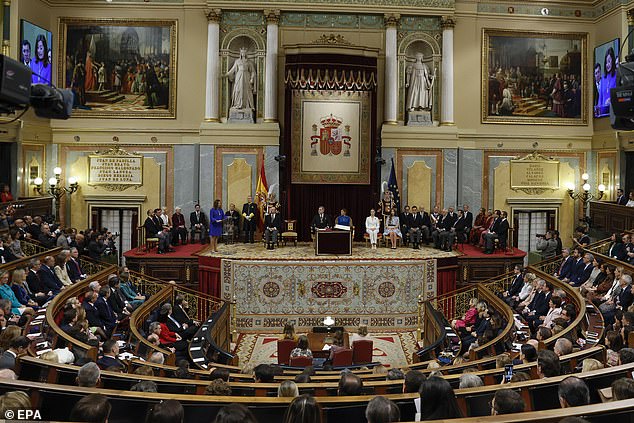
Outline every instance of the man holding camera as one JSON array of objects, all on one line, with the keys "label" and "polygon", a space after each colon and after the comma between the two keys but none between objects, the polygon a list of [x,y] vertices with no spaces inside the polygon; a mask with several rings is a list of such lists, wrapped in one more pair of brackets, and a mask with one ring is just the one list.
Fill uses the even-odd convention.
[{"label": "man holding camera", "polygon": [[538,239],[536,249],[541,252],[542,259],[546,259],[550,258],[555,257],[557,248],[557,241],[554,239],[552,230],[548,230],[545,235],[539,234],[537,235]]}]

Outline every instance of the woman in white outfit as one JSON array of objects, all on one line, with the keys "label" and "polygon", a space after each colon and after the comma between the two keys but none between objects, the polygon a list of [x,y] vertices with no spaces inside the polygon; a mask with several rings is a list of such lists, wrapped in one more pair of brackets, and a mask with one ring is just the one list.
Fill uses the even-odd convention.
[{"label": "woman in white outfit", "polygon": [[365,225],[366,231],[369,235],[372,250],[377,248],[377,240],[378,234],[380,227],[380,223],[379,219],[375,215],[375,210],[371,208],[370,215],[366,218]]}]

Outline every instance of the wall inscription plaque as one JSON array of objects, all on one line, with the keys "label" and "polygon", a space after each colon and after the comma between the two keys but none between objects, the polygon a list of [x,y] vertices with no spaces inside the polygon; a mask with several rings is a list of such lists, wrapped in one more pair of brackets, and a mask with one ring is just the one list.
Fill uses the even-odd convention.
[{"label": "wall inscription plaque", "polygon": [[143,156],[130,153],[118,147],[116,147],[107,151],[89,156],[89,172],[88,185],[99,185],[110,190],[117,190],[121,191],[133,186],[137,187],[143,185]]},{"label": "wall inscription plaque", "polygon": [[547,190],[556,190],[560,188],[559,175],[559,161],[547,158],[537,153],[533,153],[523,158],[515,159],[510,161],[510,183],[511,189],[523,191],[532,194],[540,194]]}]

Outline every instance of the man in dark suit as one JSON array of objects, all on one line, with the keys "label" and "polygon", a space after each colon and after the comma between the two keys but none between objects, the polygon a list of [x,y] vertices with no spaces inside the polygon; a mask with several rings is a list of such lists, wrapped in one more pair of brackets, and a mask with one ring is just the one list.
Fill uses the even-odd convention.
[{"label": "man in dark suit", "polygon": [[508,290],[502,293],[502,298],[509,306],[513,307],[519,300],[519,296],[520,292],[524,285],[523,272],[522,266],[518,265],[514,265],[514,277]]},{"label": "man in dark suit", "polygon": [[117,357],[119,353],[119,347],[116,340],[110,339],[105,341],[102,347],[103,351],[103,356],[98,359],[96,363],[102,370],[116,368],[124,369],[125,366]]},{"label": "man in dark suit", "polygon": [[17,357],[26,353],[30,344],[30,340],[24,336],[19,336],[12,341],[9,349],[0,355],[0,369],[9,369],[14,370]]},{"label": "man in dark suit", "polygon": [[619,189],[621,188],[617,189],[617,195],[616,204],[621,205],[626,205],[628,201],[628,196],[624,193],[623,189]]},{"label": "man in dark suit", "polygon": [[0,239],[0,264],[4,264],[17,259],[17,258],[9,249],[4,247],[4,241],[1,236]]},{"label": "man in dark suit", "polygon": [[199,326],[200,322],[198,322],[190,318],[188,314],[189,306],[187,300],[181,295],[177,295],[174,300],[174,304],[172,312],[172,316],[182,325],[193,326]]},{"label": "man in dark suit", "polygon": [[324,229],[332,227],[332,220],[329,215],[325,213],[325,206],[319,206],[317,214],[313,218],[311,222],[311,233],[314,233],[318,229]]},{"label": "man in dark suit", "polygon": [[[410,233],[410,220],[412,216],[412,213],[410,213],[410,208],[407,204],[403,209],[403,211],[400,216],[401,233],[404,235]],[[404,245],[407,245],[409,241],[407,236],[403,236],[403,241]]]},{"label": "man in dark suit", "polygon": [[465,220],[465,231],[468,233],[473,226],[473,215],[471,211],[470,210],[470,206],[465,204],[463,207],[464,216]]},{"label": "man in dark suit", "polygon": [[41,268],[40,260],[35,258],[29,261],[29,269],[26,278],[26,284],[33,299],[41,306],[51,299],[53,295],[52,291],[48,290],[46,286],[41,282],[38,273]]},{"label": "man in dark suit", "polygon": [[275,207],[271,206],[269,209],[269,214],[266,214],[264,228],[265,226],[265,240],[267,247],[267,249],[272,250],[277,242],[278,235],[281,229],[281,218]]},{"label": "man in dark suit", "polygon": [[455,242],[456,237],[463,237],[466,227],[466,221],[464,217],[464,211],[459,209],[458,212],[458,218],[454,222],[449,230],[444,232],[441,236],[441,246],[445,246],[445,251],[452,251],[454,240]]},{"label": "man in dark suit", "polygon": [[53,270],[55,259],[51,256],[46,256],[42,265],[38,272],[39,280],[44,286],[46,290],[52,292],[54,296],[59,293],[63,287],[62,283],[54,272]]},{"label": "man in dark suit", "polygon": [[187,244],[187,232],[184,215],[182,213],[180,207],[175,207],[175,212],[172,216],[173,234],[173,239],[172,241],[173,245],[179,245],[179,240],[182,245]]},{"label": "man in dark suit", "polygon": [[55,248],[56,244],[56,237],[51,233],[49,224],[42,224],[41,231],[37,239],[43,246],[49,249]]},{"label": "man in dark suit", "polygon": [[118,277],[113,276],[108,279],[108,283],[110,290],[110,295],[107,301],[111,308],[115,314],[118,320],[121,320],[130,314],[127,308],[125,299],[122,294],[120,288],[120,281]]},{"label": "man in dark suit", "polygon": [[98,294],[92,291],[88,291],[85,295],[82,303],[82,307],[85,311],[86,315],[86,319],[88,322],[90,327],[100,328],[101,330],[105,330],[105,325],[101,320],[99,316],[99,311],[95,305],[98,297]]},{"label": "man in dark suit", "polygon": [[247,202],[243,205],[242,209],[243,223],[243,230],[245,234],[244,243],[254,243],[254,235],[257,227],[258,215],[258,210],[257,206],[253,201],[252,196],[249,195],[247,198]]},{"label": "man in dark suit", "polygon": [[531,302],[523,312],[524,317],[530,326],[534,331],[541,323],[541,319],[538,318],[546,315],[550,307],[549,303],[553,288],[553,285],[549,282],[540,281],[538,287],[539,291],[535,296]]},{"label": "man in dark suit", "polygon": [[498,212],[500,217],[496,219],[491,230],[490,230],[483,235],[485,243],[485,254],[492,254],[494,246],[494,240],[497,239],[500,241],[501,245],[506,245],[506,241],[508,234],[509,224],[507,218],[507,211]]},{"label": "man in dark suit", "polygon": [[77,281],[85,279],[86,275],[83,271],[80,264],[79,259],[79,250],[75,247],[70,248],[70,257],[66,265],[66,269],[70,280],[74,283]]},{"label": "man in dark suit", "polygon": [[589,253],[585,253],[581,261],[578,266],[574,276],[570,281],[571,285],[576,287],[580,286],[588,280],[591,274],[593,267],[594,256]]},{"label": "man in dark suit", "polygon": [[[26,229],[30,234],[31,239],[33,239],[37,240],[39,237],[41,231],[40,226],[41,225],[37,223],[34,218],[29,215],[25,215],[24,218],[26,225]],[[40,222],[41,224],[41,218],[38,216],[36,216]]]},{"label": "man in dark suit", "polygon": [[422,216],[418,211],[417,206],[412,206],[412,213],[407,216],[408,220],[406,223],[407,227],[409,227],[409,241],[411,242],[414,249],[419,249],[419,245],[421,244],[423,237],[422,226],[423,228],[423,220]]},{"label": "man in dark suit", "polygon": [[190,213],[190,236],[191,242],[193,242],[195,233],[197,230],[200,231],[200,241],[202,245],[208,237],[208,224],[206,216],[201,210],[200,204],[195,204],[195,211]]},{"label": "man in dark suit", "polygon": [[226,217],[230,218],[231,222],[231,232],[229,233],[231,240],[235,241],[239,237],[240,231],[240,214],[235,208],[235,204],[231,203],[228,210],[224,213]]},{"label": "man in dark suit", "polygon": [[566,248],[562,250],[562,256],[563,258],[558,270],[554,275],[561,280],[569,280],[574,268],[575,262],[574,258],[570,254],[570,249]]},{"label": "man in dark suit", "polygon": [[161,312],[167,314],[166,324],[169,330],[176,333],[180,335],[182,339],[188,340],[192,338],[198,330],[198,327],[195,325],[189,325],[187,322],[183,323],[179,322],[173,314],[173,308],[168,302],[161,307]]},{"label": "man in dark suit", "polygon": [[115,314],[112,308],[108,302],[109,297],[111,292],[109,286],[104,286],[100,288],[98,297],[94,304],[97,310],[98,316],[100,320],[105,328],[105,332],[107,336],[111,336],[113,330],[118,322]]},{"label": "man in dark suit", "polygon": [[626,311],[632,303],[634,299],[631,288],[632,282],[632,277],[628,274],[621,274],[619,280],[619,285],[620,291],[613,297],[614,307],[605,307],[601,306],[600,309],[603,315],[606,324],[610,324],[614,323],[616,311],[618,309]]},{"label": "man in dark suit", "polygon": [[448,219],[448,211],[444,208],[437,220],[436,227],[432,234],[432,237],[435,247],[439,249],[444,246],[441,243],[445,231],[449,231],[453,223],[449,217]]}]

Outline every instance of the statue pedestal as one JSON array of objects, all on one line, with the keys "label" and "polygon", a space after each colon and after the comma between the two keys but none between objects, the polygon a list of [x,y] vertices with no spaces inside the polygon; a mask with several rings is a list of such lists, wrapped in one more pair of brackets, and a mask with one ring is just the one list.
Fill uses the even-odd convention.
[{"label": "statue pedestal", "polygon": [[433,122],[430,110],[413,110],[407,112],[407,121],[406,126],[433,126]]},{"label": "statue pedestal", "polygon": [[230,108],[228,120],[229,123],[255,123],[253,118],[254,112],[250,109],[244,109]]}]

